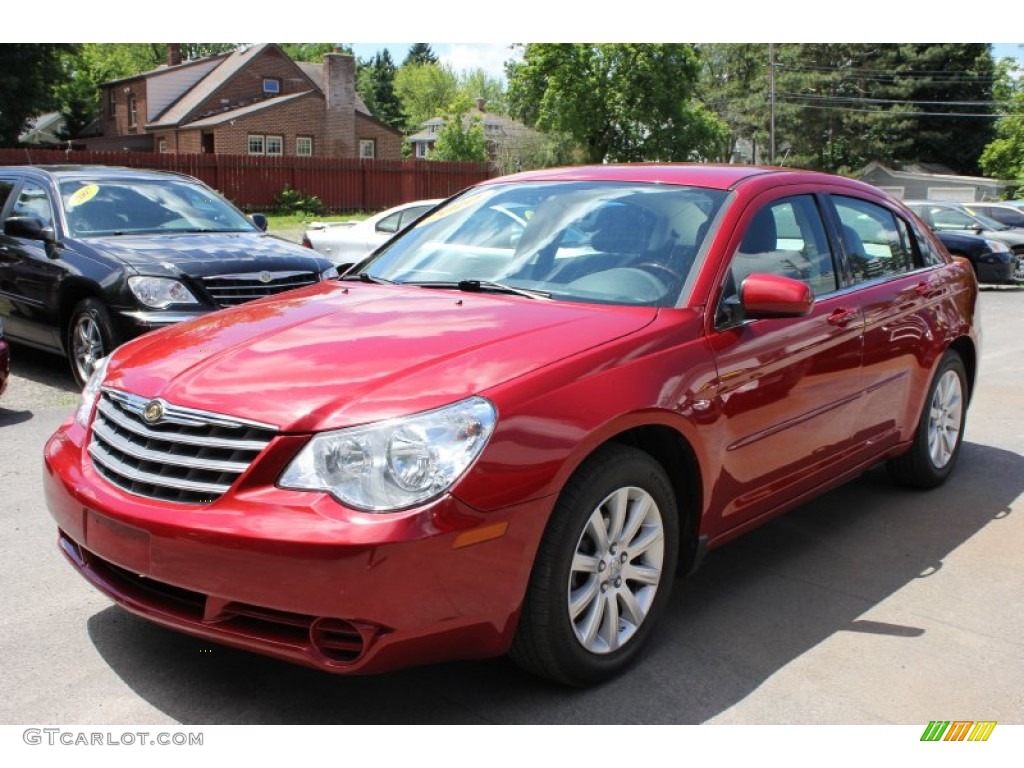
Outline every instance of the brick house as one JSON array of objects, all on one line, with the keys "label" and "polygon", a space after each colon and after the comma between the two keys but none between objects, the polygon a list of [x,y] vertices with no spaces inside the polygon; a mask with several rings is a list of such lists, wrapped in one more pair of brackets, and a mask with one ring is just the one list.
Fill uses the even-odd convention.
[{"label": "brick house", "polygon": [[152,71],[102,84],[98,135],[84,137],[78,142],[91,150],[130,150],[156,152],[310,156],[400,160],[403,134],[371,116],[355,88],[355,59],[349,54],[336,53],[325,54],[322,64],[292,61],[276,44],[261,44],[191,61],[180,61],[180,45],[168,45],[168,64]]}]

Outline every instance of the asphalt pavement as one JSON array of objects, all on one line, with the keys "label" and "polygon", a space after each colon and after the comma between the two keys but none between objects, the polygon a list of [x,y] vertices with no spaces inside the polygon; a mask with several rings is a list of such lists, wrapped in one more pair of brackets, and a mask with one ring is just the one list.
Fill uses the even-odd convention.
[{"label": "asphalt pavement", "polygon": [[981,296],[984,336],[980,383],[968,420],[960,462],[948,485],[927,493],[898,489],[877,469],[710,554],[698,574],[676,584],[673,602],[643,660],[621,678],[590,690],[568,690],[532,678],[504,659],[444,664],[372,677],[338,677],[210,644],[151,625],[116,607],[77,576],[57,552],[55,527],[45,508],[40,484],[42,443],[76,406],[76,390],[61,359],[15,347],[12,384],[0,401],[0,507],[7,535],[0,538],[2,621],[0,636],[0,724],[606,724],[903,724],[924,726],[933,720],[983,720],[1024,724],[1024,612],[1019,608],[1024,566],[1024,289],[989,289]]}]

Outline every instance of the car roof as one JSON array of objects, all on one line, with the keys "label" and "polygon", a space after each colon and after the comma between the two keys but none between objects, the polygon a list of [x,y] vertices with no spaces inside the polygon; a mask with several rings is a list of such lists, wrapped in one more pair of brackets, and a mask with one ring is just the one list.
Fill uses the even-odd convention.
[{"label": "car roof", "polygon": [[545,169],[522,172],[485,181],[480,186],[513,182],[556,181],[607,181],[674,184],[700,187],[727,191],[748,180],[774,175],[781,183],[814,182],[841,183],[861,189],[870,189],[879,194],[876,188],[854,180],[818,172],[772,167],[729,164],[643,163],[630,164],[608,164]]},{"label": "car roof", "polygon": [[61,179],[90,178],[90,179],[101,178],[114,179],[118,178],[151,179],[191,179],[191,177],[181,173],[115,166],[95,165],[31,165],[29,166],[6,166],[0,169],[0,174],[5,171],[31,175],[43,175]]}]

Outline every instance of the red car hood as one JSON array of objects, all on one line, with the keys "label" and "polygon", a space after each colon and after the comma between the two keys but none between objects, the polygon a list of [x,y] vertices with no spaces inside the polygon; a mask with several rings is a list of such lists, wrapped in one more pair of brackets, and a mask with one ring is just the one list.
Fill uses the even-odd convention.
[{"label": "red car hood", "polygon": [[558,303],[512,296],[407,287],[366,285],[331,281],[150,333],[117,350],[105,384],[146,397],[160,397],[177,404],[272,424],[284,431],[314,431],[379,420],[438,407],[488,389],[586,349],[635,332],[655,319],[657,309]]}]

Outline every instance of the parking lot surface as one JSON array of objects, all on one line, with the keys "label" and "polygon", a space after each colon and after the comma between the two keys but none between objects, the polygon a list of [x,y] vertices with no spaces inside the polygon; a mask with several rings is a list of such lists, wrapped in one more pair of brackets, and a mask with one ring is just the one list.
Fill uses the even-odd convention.
[{"label": "parking lot surface", "polygon": [[1024,573],[1024,339],[1024,290],[987,288],[981,296],[984,335],[980,382],[968,419],[961,460],[949,484],[926,494],[896,488],[879,468],[712,553],[695,577],[677,582],[672,604],[642,662],[611,683],[587,690],[568,690],[536,680],[505,660],[445,664],[374,677],[336,677],[206,643],[152,625],[110,604],[74,573],[57,551],[54,525],[45,509],[40,485],[42,443],[73,409],[78,397],[64,361],[17,346],[13,351],[13,380],[0,405],[0,475],[7,534],[0,542],[5,572],[0,588],[4,607],[0,650],[6,665],[0,684],[0,724],[181,724],[652,723],[689,724],[921,724],[937,719],[997,720],[1000,724],[1024,723],[1024,612],[1019,609]]}]

